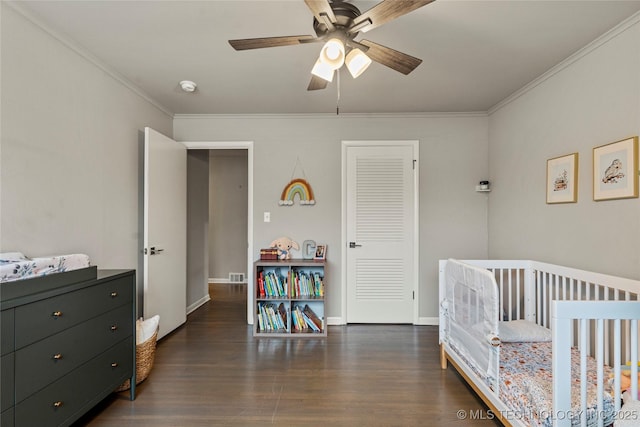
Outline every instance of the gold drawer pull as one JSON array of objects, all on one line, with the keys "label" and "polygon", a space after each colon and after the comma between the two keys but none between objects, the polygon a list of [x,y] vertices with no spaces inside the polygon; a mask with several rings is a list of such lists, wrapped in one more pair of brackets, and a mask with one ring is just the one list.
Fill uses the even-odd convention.
[{"label": "gold drawer pull", "polygon": [[117,325],[112,325],[110,329],[112,330],[110,331],[115,331],[119,328],[118,327]]},{"label": "gold drawer pull", "polygon": [[58,353],[57,355],[56,353],[53,357],[54,360],[58,360],[62,359],[63,355],[62,357],[62,354]]},{"label": "gold drawer pull", "polygon": [[114,298],[118,296],[118,293],[114,291],[115,292],[111,292],[110,295],[113,299]]},{"label": "gold drawer pull", "polygon": [[54,311],[52,314],[53,317],[60,317],[64,314],[60,311]]},{"label": "gold drawer pull", "polygon": [[61,401],[57,401],[53,403],[53,406],[56,408],[62,407],[63,406],[63,402]]},{"label": "gold drawer pull", "polygon": [[117,362],[113,362],[112,364],[111,362],[111,367],[114,368],[115,368],[119,365],[118,364]]}]

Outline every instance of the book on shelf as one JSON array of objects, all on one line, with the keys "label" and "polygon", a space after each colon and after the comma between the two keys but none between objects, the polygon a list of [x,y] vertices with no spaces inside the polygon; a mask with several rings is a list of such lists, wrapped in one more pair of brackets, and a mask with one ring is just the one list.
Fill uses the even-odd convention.
[{"label": "book on shelf", "polygon": [[266,295],[264,283],[264,273],[262,270],[259,274],[258,279],[257,278],[258,285],[259,297],[265,297]]},{"label": "book on shelf", "polygon": [[292,317],[293,325],[295,330],[301,332],[307,332],[310,330],[314,332],[322,332],[323,326],[322,322],[308,305],[306,305],[301,310],[300,306],[296,306],[292,312]]},{"label": "book on shelf", "polygon": [[281,302],[277,307],[275,303],[258,303],[258,310],[257,314],[258,320],[258,330],[261,332],[286,332],[287,328],[287,311],[283,302]]},{"label": "book on shelf", "polygon": [[312,324],[316,326],[318,331],[320,331],[323,327],[323,323],[321,319],[317,317],[317,316],[313,310],[307,305],[304,306],[303,312],[309,319],[312,323]]},{"label": "book on shelf", "polygon": [[264,298],[265,297],[287,297],[287,281],[281,274],[279,268],[272,271],[259,271],[257,282],[258,288],[258,297]]},{"label": "book on shelf", "polygon": [[324,296],[324,288],[323,279],[319,273],[308,273],[297,271],[290,271],[289,281],[291,284],[291,292],[293,297],[320,297]]}]

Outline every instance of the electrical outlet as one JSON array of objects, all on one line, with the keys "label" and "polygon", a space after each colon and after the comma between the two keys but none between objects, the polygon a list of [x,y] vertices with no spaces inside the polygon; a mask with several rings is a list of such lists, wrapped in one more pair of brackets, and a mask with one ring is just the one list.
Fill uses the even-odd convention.
[{"label": "electrical outlet", "polygon": [[265,210],[264,215],[264,221],[265,223],[269,223],[270,221],[270,212],[266,212]]}]

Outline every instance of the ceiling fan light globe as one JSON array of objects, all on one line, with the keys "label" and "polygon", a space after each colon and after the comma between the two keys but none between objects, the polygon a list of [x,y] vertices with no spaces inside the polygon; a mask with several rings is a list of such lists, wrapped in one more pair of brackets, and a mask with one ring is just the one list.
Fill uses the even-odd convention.
[{"label": "ceiling fan light globe", "polygon": [[345,48],[343,43],[340,39],[334,38],[328,41],[323,47],[320,54],[320,60],[332,68],[333,71],[339,68],[344,64],[345,56]]},{"label": "ceiling fan light globe", "polygon": [[359,49],[356,48],[350,51],[346,58],[345,62],[348,69],[350,73],[354,79],[358,77],[371,65],[372,61],[368,56]]},{"label": "ceiling fan light globe", "polygon": [[331,83],[333,78],[334,73],[334,69],[320,59],[318,59],[312,69],[311,73],[316,76],[321,78]]},{"label": "ceiling fan light globe", "polygon": [[341,55],[341,51],[338,45],[336,44],[332,44],[328,45],[325,52],[328,59],[329,59],[333,61],[338,60],[338,59]]}]

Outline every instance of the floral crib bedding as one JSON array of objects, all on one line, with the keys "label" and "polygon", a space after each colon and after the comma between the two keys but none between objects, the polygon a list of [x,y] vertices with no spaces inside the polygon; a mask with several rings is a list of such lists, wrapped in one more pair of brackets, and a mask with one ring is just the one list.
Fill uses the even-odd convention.
[{"label": "floral crib bedding", "polygon": [[72,270],[88,267],[90,266],[90,261],[88,256],[84,254],[73,254],[45,257],[29,258],[19,252],[13,252],[9,253],[0,253],[0,283],[8,282]]},{"label": "floral crib bedding", "polygon": [[[503,342],[500,349],[499,398],[511,411],[501,415],[509,420],[518,420],[529,426],[542,427],[552,427],[554,419],[553,413],[552,342],[529,342],[507,343]],[[580,426],[580,353],[576,348],[572,348],[572,410],[570,414],[562,414],[571,418],[571,426]],[[589,381],[587,388],[588,411],[587,416],[587,427],[594,427],[598,425],[596,392],[597,368],[595,359],[589,356],[587,366],[587,377]],[[615,418],[615,410],[613,396],[605,391],[604,398],[604,411],[600,414],[605,426],[611,425]],[[472,366],[462,354],[452,347],[455,352],[485,383],[491,387],[491,380]],[[609,378],[612,368],[604,365],[604,379]]]},{"label": "floral crib bedding", "polygon": [[[500,367],[500,399],[514,410],[513,416],[522,420],[526,423],[533,426],[551,427],[554,421],[553,404],[552,363],[552,342],[522,342],[520,343],[505,343],[501,344]],[[612,424],[615,416],[615,407],[613,398],[610,393],[605,392],[604,399],[604,407],[602,413],[597,412],[597,367],[595,358],[587,357],[587,401],[588,405],[587,418],[587,427],[598,426],[598,418],[603,418],[605,426]],[[572,347],[572,410],[570,414],[563,414],[557,415],[570,418],[572,426],[580,426],[580,351]],[[605,385],[609,376],[612,371],[610,367],[604,366]]]}]

